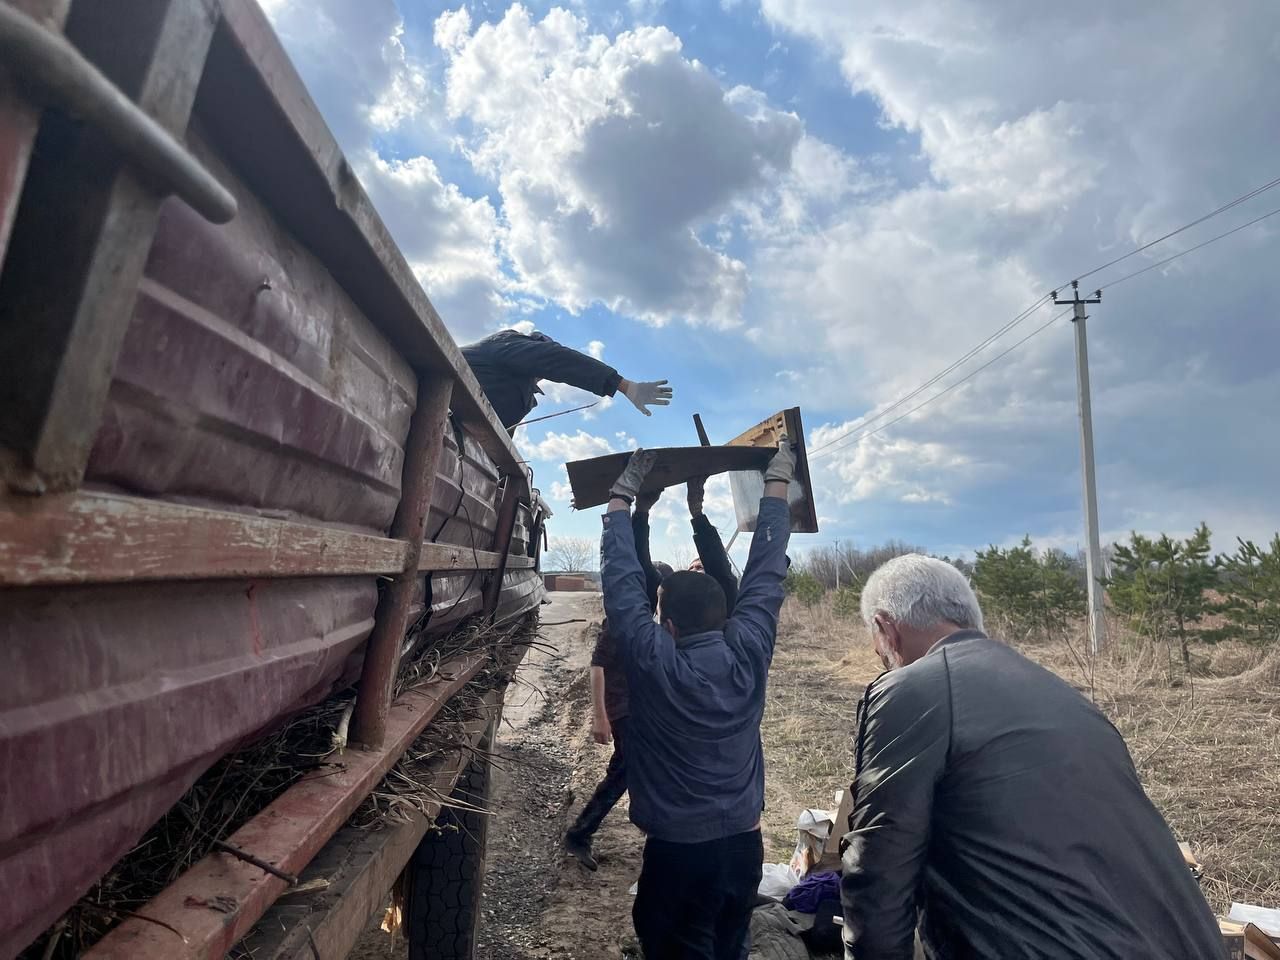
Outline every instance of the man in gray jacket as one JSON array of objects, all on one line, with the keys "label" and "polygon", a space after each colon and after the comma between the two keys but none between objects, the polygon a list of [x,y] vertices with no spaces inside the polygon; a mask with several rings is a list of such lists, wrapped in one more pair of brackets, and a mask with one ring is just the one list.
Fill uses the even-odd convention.
[{"label": "man in gray jacket", "polygon": [[978,600],[962,575],[946,562],[910,554],[890,561],[869,577],[862,594],[862,613],[887,672],[868,686],[859,710],[853,802],[842,847],[846,957],[850,960],[910,960],[916,928],[930,958],[1025,958],[1219,960],[1226,956],[1223,937],[1165,822],[1145,793],[1122,737],[1099,710],[1060,678],[985,635]]}]

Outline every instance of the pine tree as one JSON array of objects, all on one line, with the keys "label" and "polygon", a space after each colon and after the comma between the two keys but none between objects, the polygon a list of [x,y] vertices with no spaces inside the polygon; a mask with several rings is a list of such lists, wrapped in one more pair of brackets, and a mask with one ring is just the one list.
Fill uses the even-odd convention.
[{"label": "pine tree", "polygon": [[973,575],[973,587],[982,597],[988,612],[1007,618],[1010,628],[1026,637],[1043,624],[1038,596],[1041,586],[1041,576],[1028,535],[1018,546],[1003,550],[993,545],[986,550],[977,552]]},{"label": "pine tree", "polygon": [[1255,543],[1238,538],[1238,549],[1234,554],[1220,556],[1217,561],[1221,571],[1221,589],[1226,597],[1214,608],[1228,619],[1228,625],[1218,632],[1218,636],[1238,638],[1254,643],[1266,644],[1280,640],[1280,534],[1276,534],[1268,549],[1259,548]]},{"label": "pine tree", "polygon": [[1210,531],[1202,522],[1194,534],[1183,542],[1163,534],[1155,540],[1133,532],[1129,544],[1117,544],[1114,551],[1112,576],[1108,582],[1108,594],[1115,609],[1127,617],[1138,631],[1156,642],[1179,642],[1184,669],[1190,670],[1189,642],[1203,634],[1197,627],[1213,603],[1206,593],[1217,583],[1217,567],[1210,557]]},{"label": "pine tree", "polygon": [[1039,561],[1041,582],[1039,594],[1040,611],[1044,633],[1050,638],[1063,635],[1072,621],[1082,618],[1086,615],[1087,593],[1081,578],[1078,561],[1061,550],[1051,549],[1044,552]]}]

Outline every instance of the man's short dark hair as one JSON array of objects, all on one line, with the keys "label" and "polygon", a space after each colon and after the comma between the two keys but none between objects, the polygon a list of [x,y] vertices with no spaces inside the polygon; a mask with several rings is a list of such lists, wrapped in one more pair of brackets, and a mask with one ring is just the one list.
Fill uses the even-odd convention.
[{"label": "man's short dark hair", "polygon": [[727,617],[727,604],[723,589],[713,577],[697,571],[682,570],[674,572],[662,581],[661,615],[664,621],[671,620],[682,637],[723,628]]}]

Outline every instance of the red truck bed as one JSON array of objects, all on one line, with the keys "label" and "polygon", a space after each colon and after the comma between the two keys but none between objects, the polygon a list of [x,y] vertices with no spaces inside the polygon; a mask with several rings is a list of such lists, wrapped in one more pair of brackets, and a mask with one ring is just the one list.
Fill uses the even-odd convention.
[{"label": "red truck bed", "polygon": [[160,125],[236,202],[232,219],[214,224],[196,195],[134,153],[137,130],[108,129],[122,122],[21,66],[0,78],[0,555],[0,958],[16,954],[81,896],[218,758],[304,708],[360,680],[357,722],[384,751],[394,665],[407,627],[429,612],[428,633],[443,635],[474,614],[505,619],[536,609],[543,594],[536,553],[545,508],[452,340],[367,200],[263,16],[251,0],[154,0],[133,4],[0,0],[0,64],[26,63],[34,27],[67,63],[50,65],[86,88],[86,64]]}]

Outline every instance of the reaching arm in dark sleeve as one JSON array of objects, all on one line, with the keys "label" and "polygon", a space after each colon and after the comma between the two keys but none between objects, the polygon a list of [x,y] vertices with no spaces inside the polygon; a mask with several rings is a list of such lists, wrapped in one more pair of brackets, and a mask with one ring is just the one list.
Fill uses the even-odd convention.
[{"label": "reaching arm in dark sleeve", "polygon": [[738,592],[738,581],[734,573],[719,533],[703,513],[691,520],[695,545],[705,573],[713,577],[721,586],[725,594],[727,611],[732,614],[736,604]]},{"label": "reaching arm in dark sleeve", "polygon": [[856,771],[848,832],[841,842],[843,870],[841,882],[846,960],[912,960],[917,919],[917,891],[925,864],[936,784],[944,772],[950,740],[950,701],[945,657],[918,664],[910,674],[898,671],[883,675],[868,688],[861,713],[856,746]]},{"label": "reaching arm in dark sleeve", "polygon": [[650,547],[650,530],[647,513],[636,511],[632,517],[632,528],[636,549],[636,555],[645,577],[647,595],[651,610],[656,610],[657,602],[657,592],[661,582],[661,577],[651,560]]},{"label": "reaching arm in dark sleeve", "polygon": [[505,336],[493,344],[493,359],[514,373],[536,379],[544,379],[567,384],[589,391],[599,396],[615,395],[622,378],[616,369],[588,355],[564,346],[543,334],[524,335],[513,332],[512,336]]}]

